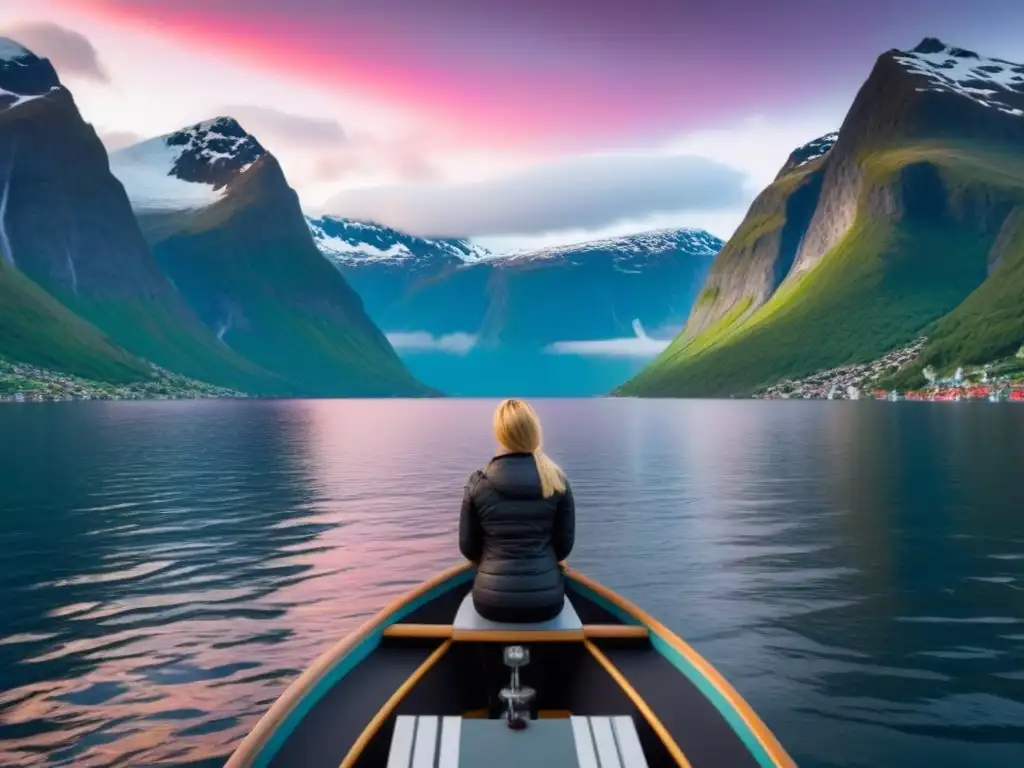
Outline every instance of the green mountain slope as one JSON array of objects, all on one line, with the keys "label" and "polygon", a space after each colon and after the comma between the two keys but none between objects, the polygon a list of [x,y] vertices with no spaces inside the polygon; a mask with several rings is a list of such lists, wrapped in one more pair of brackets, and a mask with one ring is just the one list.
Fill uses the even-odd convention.
[{"label": "green mountain slope", "polygon": [[[930,337],[916,371],[930,361],[940,367],[1014,352],[1022,340],[1021,321],[1024,293],[1013,288],[1020,279],[1021,207],[1024,202],[1024,125],[1017,104],[1024,106],[1024,89],[1010,91],[998,110],[955,89],[921,87],[933,81],[906,63],[916,57],[896,50],[880,58],[827,155],[808,163],[788,166],[754,204],[743,225],[722,251],[686,329],[655,362],[619,390],[620,394],[656,396],[743,396],[788,378],[796,378],[844,364],[869,361],[923,333]],[[926,40],[917,50],[924,61],[965,58],[974,78],[1015,65],[991,65],[972,54]],[[820,190],[811,191],[819,176]]]},{"label": "green mountain slope", "polygon": [[150,372],[147,365],[115,345],[97,329],[70,311],[14,268],[0,260],[0,357],[64,371],[89,379],[117,383],[128,383],[149,378]]},{"label": "green mountain slope", "polygon": [[[307,396],[419,396],[433,393],[414,378],[363,309],[362,302],[343,277],[317,250],[297,199],[275,158],[230,118],[221,118],[152,140],[113,155],[114,172],[122,174],[138,218],[161,269],[224,348],[279,376],[295,391]],[[169,201],[162,192],[154,204],[153,186],[169,184],[168,190],[184,197]]]},{"label": "green mountain slope", "polygon": [[980,365],[1013,355],[1024,345],[1024,206],[1020,206],[1008,217],[989,254],[989,277],[954,310],[926,330],[931,341],[924,348],[917,364],[907,369],[894,382],[897,387],[908,388],[920,385],[922,371],[927,365],[944,372],[963,365]]},{"label": "green mountain slope", "polygon": [[[7,265],[22,272],[30,281],[134,355],[193,378],[257,394],[294,393],[282,380],[219,344],[161,272],[142,235],[121,183],[111,174],[107,154],[94,129],[83,120],[69,91],[63,87],[49,62],[10,42],[6,43],[13,56],[0,63],[0,135],[0,211],[0,250]],[[21,347],[34,358],[49,356],[54,369],[71,370],[75,360],[62,364],[56,358],[58,347],[34,348],[26,336]]]}]

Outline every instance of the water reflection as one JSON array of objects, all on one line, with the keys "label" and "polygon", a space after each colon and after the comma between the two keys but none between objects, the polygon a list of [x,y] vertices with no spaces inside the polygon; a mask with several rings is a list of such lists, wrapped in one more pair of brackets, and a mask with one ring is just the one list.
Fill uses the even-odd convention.
[{"label": "water reflection", "polygon": [[[454,536],[462,483],[493,451],[489,428],[492,400],[441,401],[61,404],[0,408],[0,464],[6,472],[0,500],[0,765],[217,765],[279,693],[313,658],[393,596],[457,559]],[[1024,521],[1014,501],[1024,463],[1024,409],[1017,406],[844,403],[677,402],[570,400],[538,402],[552,455],[570,472],[579,507],[579,545],[573,563],[639,602],[689,639],[735,683],[805,767],[913,764],[952,766],[1024,763]]]}]

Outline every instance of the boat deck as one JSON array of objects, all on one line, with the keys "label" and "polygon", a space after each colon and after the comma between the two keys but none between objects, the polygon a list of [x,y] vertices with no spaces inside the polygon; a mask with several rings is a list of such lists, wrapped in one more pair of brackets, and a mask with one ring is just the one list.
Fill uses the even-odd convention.
[{"label": "boat deck", "polygon": [[[574,610],[541,627],[489,625],[458,612],[466,603],[464,597],[440,613],[449,623],[430,623],[431,614],[411,615],[384,630],[378,645],[310,709],[270,762],[271,768],[318,767],[368,768],[388,765],[406,768],[502,768],[507,764],[546,766],[640,768],[681,764],[673,747],[695,768],[758,768],[756,759],[712,702],[653,647],[644,626],[588,623]],[[500,654],[508,643],[526,643],[532,658],[522,670],[523,683],[538,690],[533,719],[525,731],[513,731],[501,718],[502,706],[495,695],[509,680]],[[590,728],[595,752],[600,757],[599,740],[629,722],[643,762],[624,762],[622,755],[589,763],[576,731],[582,722]],[[439,763],[446,724],[461,729],[456,762]],[[431,758],[414,759],[414,743],[433,738]],[[404,764],[391,747],[394,743],[413,750]],[[588,618],[609,619],[592,605],[581,612]],[[620,742],[614,738],[610,742],[613,752]]]},{"label": "boat deck", "polygon": [[519,731],[510,730],[503,721],[466,719],[455,716],[444,717],[403,715],[397,718],[386,768],[522,768],[526,766],[546,766],[572,768],[612,768],[649,768],[632,718],[627,716],[605,717],[575,717],[532,721],[527,729]]},{"label": "boat deck", "polygon": [[[559,617],[542,625],[498,624],[484,620],[472,608],[468,578],[432,592],[427,584],[421,598],[384,623],[373,625],[324,657],[293,686],[300,695],[285,696],[229,764],[233,768],[521,768],[526,765],[577,768],[796,768],[794,764],[748,706],[703,659],[648,616],[625,610],[576,576],[569,584],[565,609]],[[526,728],[510,728],[499,692],[510,685],[510,672],[502,653],[509,644],[528,648],[528,663],[518,668],[518,684],[536,692],[525,700]]]}]

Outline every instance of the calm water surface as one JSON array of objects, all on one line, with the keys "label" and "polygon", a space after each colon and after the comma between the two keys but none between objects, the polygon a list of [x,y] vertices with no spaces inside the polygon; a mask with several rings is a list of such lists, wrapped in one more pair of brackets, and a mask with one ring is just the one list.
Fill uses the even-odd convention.
[{"label": "calm water surface", "polygon": [[[391,598],[458,558],[455,536],[462,483],[490,455],[490,401],[450,401],[103,403],[2,406],[0,415],[0,766],[217,765],[307,663]],[[685,637],[734,683],[803,766],[1024,766],[1024,408],[1015,404],[540,401],[551,453],[569,472],[578,499],[578,545],[571,562],[645,607]]]}]

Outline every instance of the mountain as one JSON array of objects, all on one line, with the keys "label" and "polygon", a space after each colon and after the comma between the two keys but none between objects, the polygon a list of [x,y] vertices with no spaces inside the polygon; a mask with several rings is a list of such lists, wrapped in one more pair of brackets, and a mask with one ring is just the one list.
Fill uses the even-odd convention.
[{"label": "mountain", "polygon": [[[450,393],[490,396],[516,391],[524,395],[589,395],[603,393],[640,369],[644,357],[600,353],[599,347],[566,346],[565,342],[637,341],[636,326],[667,338],[681,327],[721,242],[704,231],[687,229],[667,230],[540,250],[496,256],[464,240],[433,240],[414,237],[373,224],[328,218],[308,220],[321,251],[333,261],[363,298],[368,312],[395,342],[405,361],[420,378]],[[588,356],[572,349],[594,352]]]},{"label": "mountain", "polygon": [[150,369],[139,357],[198,379],[249,390],[272,386],[272,377],[222,348],[192,313],[160,271],[143,238],[121,184],[110,173],[106,151],[91,126],[83,121],[69,91],[61,84],[51,64],[10,40],[0,40],[0,249],[4,260],[2,324],[0,355],[89,377],[115,382],[147,375]]},{"label": "mountain", "polygon": [[362,298],[367,311],[378,325],[387,328],[397,322],[401,326],[405,320],[392,317],[391,312],[416,285],[453,271],[464,265],[475,263],[492,255],[486,250],[461,239],[430,239],[413,236],[381,225],[328,216],[318,218],[307,218],[307,222],[319,250],[342,271],[346,279]]},{"label": "mountain", "polygon": [[17,110],[60,89],[59,81],[49,62],[37,57],[13,41],[0,38],[0,155],[3,159],[3,180],[0,189],[0,357],[60,368],[90,378],[109,378],[119,382],[144,378],[147,372],[145,365],[107,339],[100,331],[62,305],[17,269],[10,229],[15,220],[9,212],[12,199],[21,190],[12,184],[15,154],[14,133],[9,127],[17,118]]},{"label": "mountain", "polygon": [[945,366],[1013,353],[1024,340],[1024,285],[1020,276],[1024,261],[1024,66],[989,58],[928,38],[911,51],[892,50],[880,56],[838,131],[795,151],[775,179],[754,201],[742,225],[721,251],[682,334],[649,367],[619,390],[619,394],[691,396],[745,395],[778,382],[849,363],[867,362],[924,334],[929,339],[909,377],[927,363]]},{"label": "mountain", "polygon": [[318,248],[337,264],[352,265],[368,262],[403,264],[409,267],[434,263],[473,263],[492,255],[489,251],[464,239],[427,239],[407,234],[376,224],[328,216],[318,218],[308,218],[308,223]]},{"label": "mountain", "polygon": [[325,261],[313,241],[294,191],[289,186],[277,159],[233,118],[219,117],[118,151],[111,156],[112,171],[123,182],[140,225],[162,271],[223,347],[281,378],[293,392],[308,396],[382,396],[430,394],[428,390],[407,371],[385,337],[364,312],[361,300],[338,271]]}]

